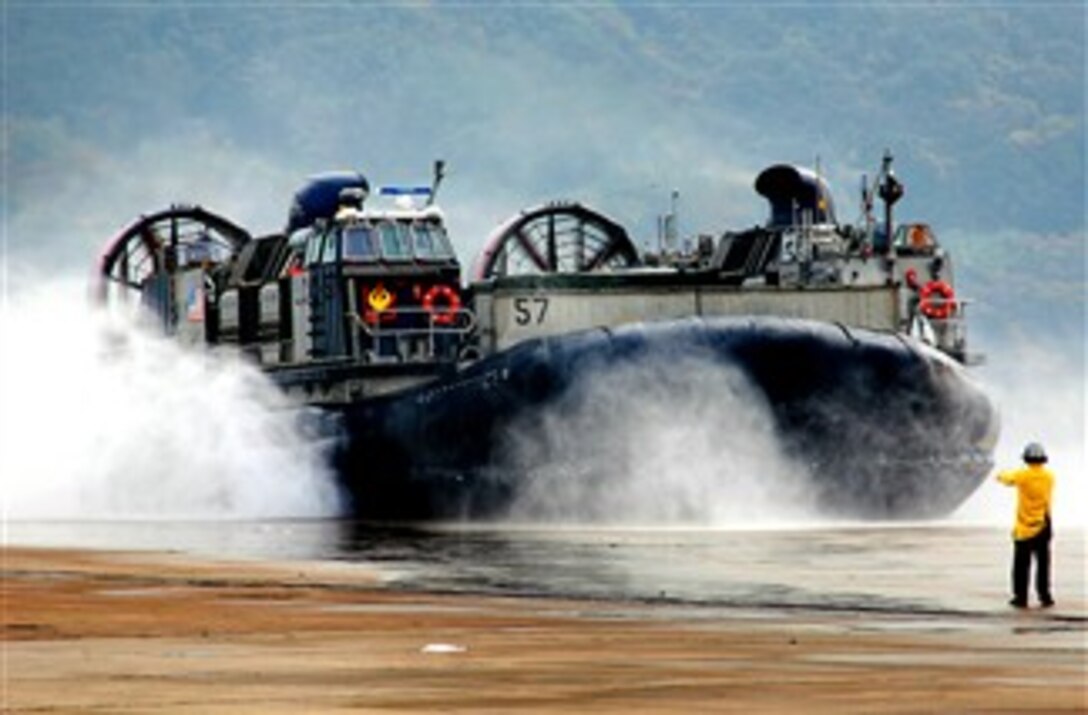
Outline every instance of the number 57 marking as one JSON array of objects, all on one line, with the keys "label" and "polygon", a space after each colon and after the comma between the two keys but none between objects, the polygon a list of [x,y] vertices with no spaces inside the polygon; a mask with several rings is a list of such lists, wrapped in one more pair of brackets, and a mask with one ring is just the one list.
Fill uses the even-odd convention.
[{"label": "number 57 marking", "polygon": [[539,324],[543,323],[547,312],[549,301],[547,298],[539,297],[520,297],[514,299],[515,323],[520,326],[529,325],[530,323]]}]

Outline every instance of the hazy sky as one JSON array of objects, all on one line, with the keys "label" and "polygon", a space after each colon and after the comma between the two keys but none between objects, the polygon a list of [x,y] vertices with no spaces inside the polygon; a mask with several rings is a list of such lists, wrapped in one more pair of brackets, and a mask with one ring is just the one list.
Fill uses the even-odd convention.
[{"label": "hazy sky", "polygon": [[967,275],[985,293],[993,276],[1004,281],[978,308],[996,321],[1001,300],[1017,311],[1026,300],[1083,328],[1085,145],[1085,9],[1081,2],[1007,3],[575,3],[29,2],[10,0],[4,5],[4,221],[9,257],[21,264],[82,271],[110,235],[137,215],[176,202],[200,203],[262,233],[281,229],[290,196],[307,175],[332,168],[359,168],[376,184],[427,181],[433,159],[445,158],[451,171],[440,198],[466,265],[494,226],[523,207],[558,198],[586,201],[624,223],[638,242],[648,241],[673,189],[680,191],[681,232],[713,232],[763,221],[766,208],[750,186],[761,167],[782,161],[816,163],[835,186],[840,221],[856,219],[860,174],[875,171],[884,148],[891,147],[907,189],[900,216],[928,220],[971,265]]}]

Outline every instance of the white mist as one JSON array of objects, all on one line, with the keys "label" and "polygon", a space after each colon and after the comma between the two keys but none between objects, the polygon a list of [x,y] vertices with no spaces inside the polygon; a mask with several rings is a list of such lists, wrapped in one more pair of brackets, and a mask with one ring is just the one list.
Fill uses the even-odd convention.
[{"label": "white mist", "polygon": [[[1085,376],[1079,355],[1069,355],[1038,344],[1003,345],[1001,354],[992,355],[992,363],[979,371],[979,376],[989,394],[995,399],[1001,414],[1002,425],[1000,442],[995,454],[996,471],[1022,466],[1021,453],[1027,442],[1041,442],[1047,449],[1050,467],[1056,476],[1053,510],[1056,531],[1068,526],[1088,527],[1088,461],[1086,457]],[[975,494],[954,516],[960,521],[1012,526],[1016,501],[1015,490],[998,484],[991,475]]]},{"label": "white mist", "polygon": [[661,361],[603,369],[582,380],[557,404],[510,427],[508,435],[512,468],[529,477],[511,515],[515,520],[578,523],[708,526],[712,527],[771,526],[817,519],[804,467],[787,458],[776,439],[770,409],[741,373],[723,369],[722,364],[690,357],[668,362]]},{"label": "white mist", "polygon": [[338,492],[325,458],[330,439],[307,433],[299,415],[257,369],[235,356],[188,351],[131,323],[90,308],[83,279],[48,279],[7,299],[0,321],[0,465],[6,519],[323,517],[339,513]]}]

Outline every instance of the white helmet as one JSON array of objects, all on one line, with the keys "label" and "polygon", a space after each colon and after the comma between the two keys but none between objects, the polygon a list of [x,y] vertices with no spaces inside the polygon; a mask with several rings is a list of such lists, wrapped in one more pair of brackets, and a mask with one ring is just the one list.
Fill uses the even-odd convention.
[{"label": "white helmet", "polygon": [[1024,462],[1031,463],[1046,463],[1048,458],[1044,448],[1040,443],[1032,442],[1025,446],[1022,457]]}]

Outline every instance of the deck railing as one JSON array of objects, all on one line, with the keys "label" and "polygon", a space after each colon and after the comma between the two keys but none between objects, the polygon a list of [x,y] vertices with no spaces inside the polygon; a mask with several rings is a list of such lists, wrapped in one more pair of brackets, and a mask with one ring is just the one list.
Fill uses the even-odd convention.
[{"label": "deck railing", "polygon": [[461,308],[431,311],[421,308],[398,308],[393,318],[377,312],[370,321],[353,311],[348,314],[354,329],[350,336],[352,353],[368,363],[409,363],[452,362],[458,359],[467,337],[476,329],[476,317],[472,310]]}]

